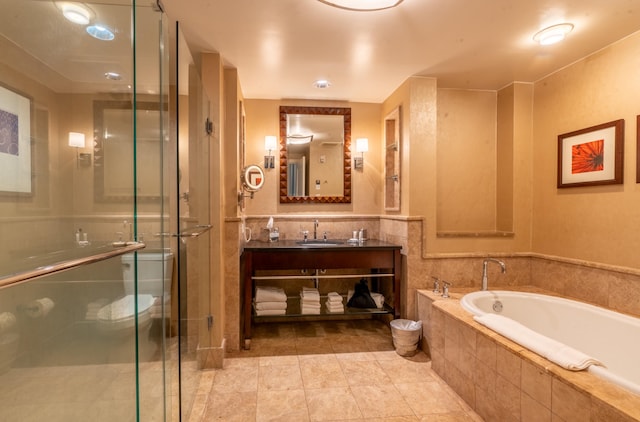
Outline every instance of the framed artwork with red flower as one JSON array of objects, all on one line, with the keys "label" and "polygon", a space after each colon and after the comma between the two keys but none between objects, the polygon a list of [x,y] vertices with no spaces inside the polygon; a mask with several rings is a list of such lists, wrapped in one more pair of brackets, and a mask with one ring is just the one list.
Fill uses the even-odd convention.
[{"label": "framed artwork with red flower", "polygon": [[623,184],[624,121],[620,119],[558,136],[558,155],[557,188],[584,186]]}]

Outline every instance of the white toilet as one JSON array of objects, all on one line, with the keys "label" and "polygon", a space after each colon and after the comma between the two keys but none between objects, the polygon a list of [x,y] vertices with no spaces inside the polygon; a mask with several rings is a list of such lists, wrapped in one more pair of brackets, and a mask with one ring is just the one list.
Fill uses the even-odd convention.
[{"label": "white toilet", "polygon": [[[138,310],[137,317],[140,360],[150,359],[156,352],[158,339],[149,338],[149,331],[156,312],[152,312],[153,308],[162,307],[163,299],[167,307],[170,302],[171,283],[173,270],[173,254],[169,252],[148,253],[139,251],[137,268],[138,276]],[[134,254],[128,254],[121,257],[124,286],[124,296],[103,307],[98,311],[96,321],[99,334],[104,339],[109,361],[129,361],[134,357],[136,320],[135,309],[135,278],[136,270]]]}]

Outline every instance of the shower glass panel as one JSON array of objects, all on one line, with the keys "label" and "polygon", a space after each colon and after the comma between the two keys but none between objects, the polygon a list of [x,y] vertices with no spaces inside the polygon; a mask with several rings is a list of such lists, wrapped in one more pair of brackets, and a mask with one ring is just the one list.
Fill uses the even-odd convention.
[{"label": "shower glass panel", "polygon": [[206,130],[210,109],[210,101],[205,92],[195,63],[180,28],[176,26],[177,72],[176,79],[178,96],[177,111],[178,142],[175,172],[176,210],[176,230],[179,234],[177,243],[178,257],[177,261],[179,302],[178,325],[179,330],[180,410],[181,420],[197,420],[197,414],[191,413],[202,409],[194,407],[201,376],[198,351],[210,347],[210,331],[208,325],[210,312],[210,276],[211,244],[210,201],[210,135]]},{"label": "shower glass panel", "polygon": [[[4,0],[0,18],[0,215],[0,420],[131,421],[170,420],[175,408],[165,364],[173,346],[169,331],[171,278],[175,256],[164,236],[168,210],[167,175],[169,149],[167,108],[168,96],[165,17],[148,2],[87,2],[80,3],[34,0]],[[125,105],[115,110],[119,126],[114,132],[94,117],[104,103]],[[112,178],[118,182],[118,195],[105,195],[96,187]],[[127,158],[111,156],[106,145],[112,139],[119,141],[117,150]],[[142,104],[154,104],[155,113],[146,115]],[[143,178],[145,187],[154,186],[151,195],[140,190]]]}]

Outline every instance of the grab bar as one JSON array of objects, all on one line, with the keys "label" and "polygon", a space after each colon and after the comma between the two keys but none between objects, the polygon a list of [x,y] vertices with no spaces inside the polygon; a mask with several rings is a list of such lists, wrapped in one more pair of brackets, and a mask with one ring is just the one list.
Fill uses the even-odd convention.
[{"label": "grab bar", "polygon": [[106,252],[98,253],[84,257],[60,262],[50,265],[39,267],[32,270],[22,272],[5,277],[0,278],[0,289],[41,277],[101,261],[114,257],[136,251],[147,247],[144,243],[139,242],[115,249],[111,249]]},{"label": "grab bar", "polygon": [[167,233],[165,232],[161,233],[157,233],[156,236],[161,237],[171,237],[188,238],[192,238],[197,237],[205,233],[211,229],[213,225],[199,225],[192,227],[188,228],[178,233]]}]

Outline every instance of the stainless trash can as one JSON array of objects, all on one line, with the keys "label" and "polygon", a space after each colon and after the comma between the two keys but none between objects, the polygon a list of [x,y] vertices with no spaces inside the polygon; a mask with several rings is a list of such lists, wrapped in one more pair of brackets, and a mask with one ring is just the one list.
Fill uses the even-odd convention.
[{"label": "stainless trash can", "polygon": [[422,332],[422,321],[415,321],[404,319],[394,319],[390,323],[393,341],[394,346],[397,354],[401,356],[413,356],[416,352],[417,348]]}]

